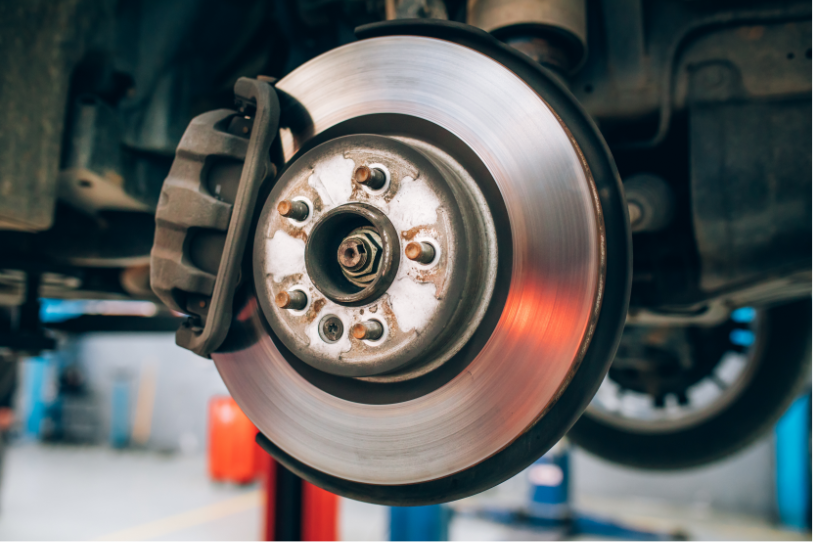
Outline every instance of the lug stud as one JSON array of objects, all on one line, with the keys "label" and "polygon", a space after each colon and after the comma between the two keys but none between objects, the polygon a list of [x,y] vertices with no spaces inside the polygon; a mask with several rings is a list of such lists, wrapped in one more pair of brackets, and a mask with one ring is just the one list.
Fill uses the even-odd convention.
[{"label": "lug stud", "polygon": [[377,168],[371,168],[367,166],[359,166],[354,173],[354,178],[355,182],[374,190],[378,190],[384,186],[386,182],[386,176],[384,172]]},{"label": "lug stud", "polygon": [[310,210],[307,204],[301,201],[295,201],[283,200],[278,204],[277,208],[280,215],[287,218],[290,218],[297,221],[303,221],[307,219],[310,213]]},{"label": "lug stud", "polygon": [[372,319],[354,325],[351,329],[351,334],[358,340],[367,340],[374,341],[380,339],[383,335],[384,329],[382,324],[376,320]]},{"label": "lug stud", "polygon": [[410,260],[425,264],[427,264],[433,261],[435,257],[435,252],[434,248],[430,243],[422,242],[410,242],[405,249],[405,254]]},{"label": "lug stud", "polygon": [[302,290],[294,290],[289,292],[284,291],[279,292],[275,297],[275,302],[280,309],[301,310],[305,308],[307,304],[307,296]]}]

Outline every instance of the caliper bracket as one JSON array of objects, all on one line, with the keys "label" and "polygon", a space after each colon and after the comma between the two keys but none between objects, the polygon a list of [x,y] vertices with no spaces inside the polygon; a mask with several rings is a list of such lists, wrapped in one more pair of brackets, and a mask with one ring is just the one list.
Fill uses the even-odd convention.
[{"label": "caliper bracket", "polygon": [[[168,176],[163,185],[156,213],[156,229],[151,258],[151,286],[158,297],[170,308],[190,315],[176,333],[176,344],[206,358],[221,345],[229,330],[234,293],[240,279],[240,268],[259,190],[264,181],[277,173],[270,159],[270,148],[278,133],[280,113],[279,99],[272,85],[264,80],[240,78],[233,87],[239,111],[223,109],[209,112],[194,118],[184,133]],[[233,199],[214,192],[211,176],[226,169],[215,167],[224,164],[239,165],[243,166]],[[204,263],[212,257],[195,257],[197,247],[204,243],[210,254],[222,248],[218,264]]]}]

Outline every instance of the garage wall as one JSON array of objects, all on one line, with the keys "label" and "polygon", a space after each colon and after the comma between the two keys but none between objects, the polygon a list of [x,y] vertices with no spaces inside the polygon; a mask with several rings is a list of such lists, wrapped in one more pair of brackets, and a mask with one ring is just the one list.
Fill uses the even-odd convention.
[{"label": "garage wall", "polygon": [[155,389],[151,418],[150,436],[147,444],[149,448],[164,451],[198,452],[205,450],[208,401],[213,395],[229,394],[212,361],[200,357],[175,345],[173,333],[95,333],[77,339],[68,355],[75,358],[84,367],[90,384],[99,402],[101,432],[103,436],[110,432],[112,391],[116,381],[127,380],[132,420],[137,409],[139,388],[145,380],[154,379]]},{"label": "garage wall", "polygon": [[598,458],[578,448],[574,450],[571,458],[572,490],[576,499],[590,497],[637,500],[643,504],[655,500],[686,505],[695,514],[702,515],[711,510],[716,510],[748,514],[772,521],[777,517],[776,509],[774,455],[774,439],[772,433],[737,455],[708,466],[673,472],[644,471],[618,466]]}]

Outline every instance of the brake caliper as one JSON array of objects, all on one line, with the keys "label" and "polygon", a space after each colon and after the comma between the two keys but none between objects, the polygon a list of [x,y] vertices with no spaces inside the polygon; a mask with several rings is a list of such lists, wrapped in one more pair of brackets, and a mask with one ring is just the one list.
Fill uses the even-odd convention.
[{"label": "brake caliper", "polygon": [[234,88],[238,111],[223,109],[205,113],[193,119],[183,135],[169,174],[163,185],[156,213],[156,231],[151,257],[151,284],[154,291],[169,308],[190,315],[176,333],[176,344],[207,358],[225,340],[231,320],[234,292],[241,279],[240,267],[253,216],[258,193],[264,181],[275,176],[276,168],[270,159],[270,148],[278,133],[280,108],[276,92],[268,80],[240,78]]}]

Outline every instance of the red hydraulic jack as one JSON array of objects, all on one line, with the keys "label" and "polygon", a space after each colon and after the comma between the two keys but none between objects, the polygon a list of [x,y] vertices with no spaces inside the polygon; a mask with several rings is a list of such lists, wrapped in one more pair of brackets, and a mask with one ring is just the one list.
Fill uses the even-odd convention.
[{"label": "red hydraulic jack", "polygon": [[270,455],[264,454],[263,485],[265,491],[263,540],[322,541],[333,541],[338,539],[338,523],[339,497],[303,480],[275,461]]}]

